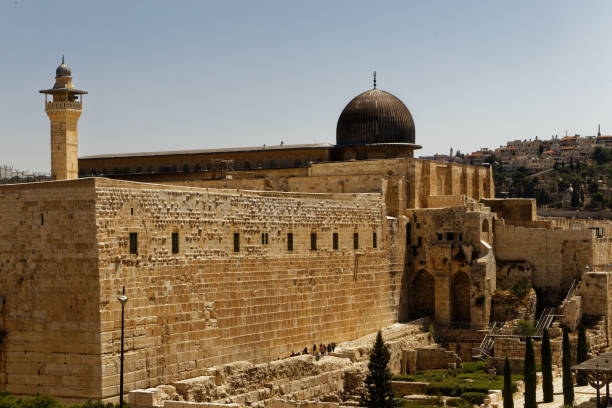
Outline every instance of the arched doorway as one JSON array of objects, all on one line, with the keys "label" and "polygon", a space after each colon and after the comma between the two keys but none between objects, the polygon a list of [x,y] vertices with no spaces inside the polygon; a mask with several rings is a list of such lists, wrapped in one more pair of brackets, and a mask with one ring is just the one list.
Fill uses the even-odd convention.
[{"label": "arched doorway", "polygon": [[435,312],[434,283],[434,278],[430,273],[424,270],[419,270],[412,282],[411,292],[413,301],[412,314],[413,318],[418,318],[428,316],[434,316]]},{"label": "arched doorway", "polygon": [[451,289],[452,305],[452,322],[470,322],[470,282],[469,277],[464,271],[459,271],[453,276]]}]

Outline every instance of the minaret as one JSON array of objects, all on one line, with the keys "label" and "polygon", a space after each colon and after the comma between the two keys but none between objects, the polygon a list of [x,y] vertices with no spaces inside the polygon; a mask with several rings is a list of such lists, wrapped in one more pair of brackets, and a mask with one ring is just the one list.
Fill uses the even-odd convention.
[{"label": "minaret", "polygon": [[598,130],[597,137],[601,137],[600,124],[598,126]]},{"label": "minaret", "polygon": [[[51,175],[54,180],[66,180],[78,178],[78,132],[77,123],[82,111],[82,95],[88,92],[76,89],[72,84],[71,69],[64,63],[64,59],[62,55],[62,62],[56,69],[55,83],[52,89],[42,90],[38,92],[45,94],[45,110],[51,122]],[[48,101],[48,95],[52,95],[52,101]]]}]

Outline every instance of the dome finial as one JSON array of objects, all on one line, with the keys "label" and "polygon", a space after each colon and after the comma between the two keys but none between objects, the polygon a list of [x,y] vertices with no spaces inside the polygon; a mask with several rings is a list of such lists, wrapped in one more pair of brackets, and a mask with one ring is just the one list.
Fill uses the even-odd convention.
[{"label": "dome finial", "polygon": [[373,88],[376,89],[376,71],[374,71],[373,74]]},{"label": "dome finial", "polygon": [[64,61],[64,54],[62,54],[62,64],[66,63]]}]

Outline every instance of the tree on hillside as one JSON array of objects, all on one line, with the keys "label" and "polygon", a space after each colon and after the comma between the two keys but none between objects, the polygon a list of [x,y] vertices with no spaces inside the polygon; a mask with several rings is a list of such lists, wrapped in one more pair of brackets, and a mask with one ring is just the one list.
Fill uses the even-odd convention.
[{"label": "tree on hillside", "polygon": [[524,408],[537,408],[536,397],[536,375],[534,351],[532,342],[530,337],[527,337],[525,350],[524,371],[524,381],[525,385],[524,398]]},{"label": "tree on hillside", "polygon": [[388,367],[390,356],[388,346],[384,343],[381,332],[379,331],[373,346],[370,352],[370,359],[368,365],[368,373],[365,380],[365,384],[366,390],[361,399],[361,403],[365,406],[371,408],[391,408],[396,406],[395,395],[392,390],[391,381],[392,375]]},{"label": "tree on hillside", "polygon": [[578,189],[576,185],[573,189],[571,199],[571,206],[576,209],[578,209],[580,206],[580,199]]},{"label": "tree on hillside", "polygon": [[543,378],[543,388],[544,402],[552,402],[554,398],[553,391],[552,364],[552,357],[551,346],[549,337],[548,330],[544,330],[541,349],[542,376]]},{"label": "tree on hillside", "polygon": [[507,355],[505,359],[504,372],[504,376],[503,401],[503,408],[514,408],[513,399],[512,387],[511,370],[509,360]]},{"label": "tree on hillside", "polygon": [[[577,351],[577,364],[581,363],[587,360],[588,356],[588,347],[586,335],[586,331],[583,325],[580,325],[579,330],[578,336]],[[578,385],[583,386],[588,384],[588,377],[587,373],[583,371],[578,371],[576,381]]]},{"label": "tree on hillside", "polygon": [[564,404],[565,406],[569,406],[573,405],[574,399],[573,381],[572,377],[571,368],[571,353],[568,333],[567,329],[563,329],[563,337],[562,350],[563,354],[562,359],[563,386]]}]

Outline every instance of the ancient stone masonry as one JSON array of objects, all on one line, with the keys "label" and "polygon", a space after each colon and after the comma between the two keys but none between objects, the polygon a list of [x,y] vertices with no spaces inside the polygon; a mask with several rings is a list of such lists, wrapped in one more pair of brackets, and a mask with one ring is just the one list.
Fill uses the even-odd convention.
[{"label": "ancient stone masonry", "polygon": [[491,296],[495,289],[495,261],[491,247],[492,233],[491,228],[493,215],[481,204],[471,203],[467,206],[438,209],[406,210],[407,227],[411,232],[406,242],[409,247],[406,258],[407,272],[402,292],[405,296],[400,305],[400,318],[408,319],[427,315],[434,315],[436,322],[443,324],[459,324],[474,328],[486,327],[489,320]]},{"label": "ancient stone masonry", "polygon": [[[42,392],[58,396],[102,398],[117,395],[120,310],[116,297],[124,285],[130,299],[126,315],[126,389],[140,388],[203,375],[210,366],[238,360],[267,361],[314,344],[353,339],[395,322],[401,275],[389,272],[388,239],[384,230],[384,205],[380,195],[319,195],[245,192],[157,186],[100,179],[85,180],[1,187],[2,296],[6,299],[2,322],[7,334],[3,342],[3,389],[19,393]],[[172,233],[178,233],[178,250],[172,246]],[[338,233],[338,249],[333,249],[333,234]],[[292,250],[288,246],[288,234],[292,234]],[[373,234],[378,236],[374,249]]]}]

